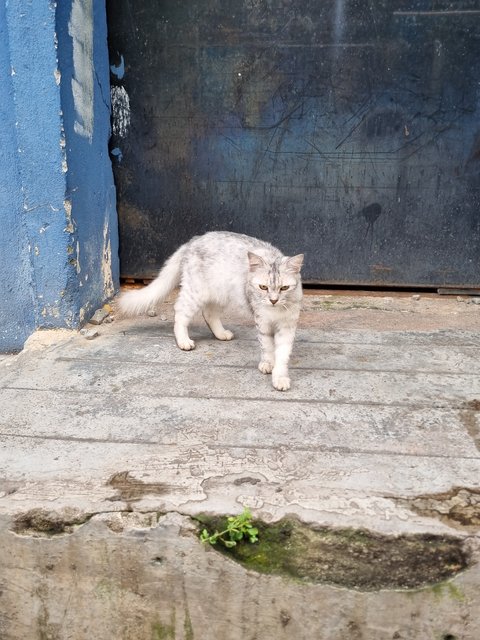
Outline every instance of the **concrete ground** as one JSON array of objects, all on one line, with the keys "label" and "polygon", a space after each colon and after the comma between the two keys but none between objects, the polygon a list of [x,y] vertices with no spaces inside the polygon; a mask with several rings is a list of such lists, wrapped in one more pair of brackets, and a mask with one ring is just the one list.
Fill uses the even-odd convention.
[{"label": "concrete ground", "polygon": [[[198,345],[194,352],[180,352],[173,342],[171,300],[158,309],[158,316],[100,324],[98,337],[88,340],[77,332],[39,332],[20,355],[0,359],[0,639],[125,639],[246,640],[261,639],[370,640],[478,640],[480,636],[480,375],[480,306],[467,298],[401,295],[306,295],[291,368],[292,390],[282,393],[272,389],[269,378],[257,372],[258,350],[253,327],[241,319],[226,324],[237,336],[229,344],[214,340],[200,321],[191,332]],[[229,557],[200,542],[197,518],[238,513],[248,506],[260,524],[259,544],[244,547],[248,557]]]}]

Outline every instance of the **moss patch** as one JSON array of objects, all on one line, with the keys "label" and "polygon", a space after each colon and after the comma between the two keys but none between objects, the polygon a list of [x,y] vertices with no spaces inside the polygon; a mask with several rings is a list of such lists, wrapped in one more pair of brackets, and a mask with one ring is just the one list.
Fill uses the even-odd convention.
[{"label": "moss patch", "polygon": [[175,628],[175,612],[172,612],[170,622],[169,624],[165,624],[161,622],[156,622],[152,624],[152,640],[175,640],[176,635]]},{"label": "moss patch", "polygon": [[[447,536],[421,535],[384,536],[361,530],[348,529],[310,528],[294,520],[283,520],[271,525],[256,521],[255,526],[259,529],[258,543],[241,542],[231,550],[218,545],[214,548],[233,558],[247,568],[263,573],[282,575],[301,580],[363,590],[394,589],[414,589],[443,582],[467,567],[470,561],[469,554],[464,550],[460,539]],[[225,519],[202,516],[201,520],[211,532],[225,524]]]}]

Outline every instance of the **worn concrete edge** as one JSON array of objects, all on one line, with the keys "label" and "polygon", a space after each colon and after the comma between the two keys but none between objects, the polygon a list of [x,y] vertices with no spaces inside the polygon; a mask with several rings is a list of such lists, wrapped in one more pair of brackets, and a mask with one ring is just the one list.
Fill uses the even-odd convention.
[{"label": "worn concrete edge", "polygon": [[[110,511],[102,509],[97,511],[79,513],[77,517],[84,520],[84,524],[93,519],[108,516],[112,514],[136,512],[142,514],[154,513],[162,515],[169,513],[175,513],[195,521],[199,514],[206,513],[213,515],[224,515],[225,509],[216,509],[214,504],[207,505],[202,502],[198,503],[194,502],[177,509],[164,511],[152,509],[150,504],[136,504],[133,509],[131,505],[124,509],[114,509]],[[33,335],[27,343],[24,353],[14,357],[15,359],[24,356],[38,349],[55,348],[64,344],[77,336],[77,332],[65,330],[57,331],[40,331]],[[462,531],[441,525],[437,530],[439,534],[451,535],[461,539],[472,548],[477,556],[479,541],[479,535],[475,533]],[[311,526],[316,527],[320,526],[317,514],[311,514],[311,520],[305,510],[300,517],[296,511],[291,512],[285,512],[270,521],[274,522],[283,517],[294,517]],[[65,510],[60,508],[58,513],[61,518]],[[227,513],[235,512],[233,509]],[[428,524],[429,518],[424,522]],[[256,510],[253,509],[255,515]]]}]

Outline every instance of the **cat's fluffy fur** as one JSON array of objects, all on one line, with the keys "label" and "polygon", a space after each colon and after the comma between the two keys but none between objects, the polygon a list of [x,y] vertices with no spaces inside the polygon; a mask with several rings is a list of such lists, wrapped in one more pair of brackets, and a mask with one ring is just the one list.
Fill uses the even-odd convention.
[{"label": "cat's fluffy fur", "polygon": [[191,350],[196,346],[188,334],[188,325],[199,309],[212,332],[218,340],[231,340],[234,334],[223,327],[220,315],[225,308],[249,309],[255,320],[261,347],[261,358],[258,368],[264,374],[272,373],[272,385],[281,392],[290,388],[288,365],[301,305],[302,291],[300,272],[303,260],[303,254],[287,257],[269,243],[244,235],[228,232],[209,232],[204,235],[195,237],[181,247],[166,261],[157,278],[144,289],[126,292],[120,297],[119,306],[123,315],[133,315],[146,312],[149,308],[163,300],[177,285],[182,286],[175,304],[174,332],[177,345],[184,350]]}]

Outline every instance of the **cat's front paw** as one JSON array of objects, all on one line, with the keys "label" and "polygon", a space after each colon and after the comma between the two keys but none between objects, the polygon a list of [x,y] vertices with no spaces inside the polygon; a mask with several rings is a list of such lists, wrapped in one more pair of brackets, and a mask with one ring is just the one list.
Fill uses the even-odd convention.
[{"label": "cat's front paw", "polygon": [[272,378],[272,382],[273,386],[276,390],[283,391],[289,390],[290,388],[290,378],[287,376],[275,376],[275,374]]},{"label": "cat's front paw", "polygon": [[216,336],[219,340],[229,341],[233,339],[234,337],[234,335],[232,331],[225,329],[223,333]]},{"label": "cat's front paw", "polygon": [[261,361],[258,366],[259,371],[264,374],[269,374],[273,371],[273,366],[270,362],[266,361]]},{"label": "cat's front paw", "polygon": [[177,344],[180,349],[187,351],[193,350],[195,347],[195,343],[193,340],[189,339],[184,339],[177,341]]}]

